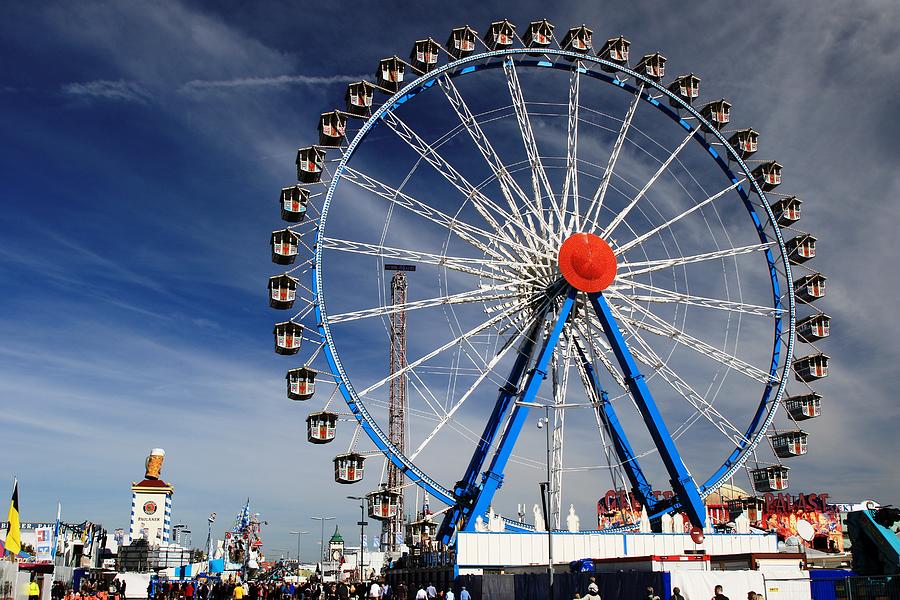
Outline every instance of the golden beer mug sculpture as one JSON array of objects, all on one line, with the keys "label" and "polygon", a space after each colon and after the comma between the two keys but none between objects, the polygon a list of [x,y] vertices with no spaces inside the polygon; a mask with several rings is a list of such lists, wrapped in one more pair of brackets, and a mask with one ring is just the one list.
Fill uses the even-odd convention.
[{"label": "golden beer mug sculpture", "polygon": [[145,479],[161,479],[161,472],[165,456],[165,450],[158,448],[154,448],[150,453],[145,462]]}]

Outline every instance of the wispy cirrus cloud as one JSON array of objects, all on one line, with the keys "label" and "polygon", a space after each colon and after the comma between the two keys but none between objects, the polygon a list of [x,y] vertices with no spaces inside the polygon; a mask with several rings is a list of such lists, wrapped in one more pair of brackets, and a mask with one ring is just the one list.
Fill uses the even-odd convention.
[{"label": "wispy cirrus cloud", "polygon": [[320,76],[296,75],[282,75],[267,77],[247,77],[222,80],[191,80],[180,87],[179,91],[186,93],[199,93],[210,91],[280,87],[295,85],[323,85],[355,81],[365,79],[367,75],[342,75]]},{"label": "wispy cirrus cloud", "polygon": [[137,82],[122,80],[93,80],[95,81],[69,83],[62,86],[62,92],[67,95],[83,99],[103,99],[113,101],[135,102],[143,104],[149,103],[151,99],[150,93]]}]

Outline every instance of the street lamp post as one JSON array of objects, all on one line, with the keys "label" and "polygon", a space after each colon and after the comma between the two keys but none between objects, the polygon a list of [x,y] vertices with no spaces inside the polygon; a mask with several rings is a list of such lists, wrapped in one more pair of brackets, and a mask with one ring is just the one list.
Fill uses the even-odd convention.
[{"label": "street lamp post", "polygon": [[365,526],[369,524],[365,519],[365,503],[366,499],[365,497],[347,496],[348,499],[360,500],[361,520],[357,523],[360,527],[360,546],[358,563],[359,571],[359,577],[361,583],[364,579],[364,551],[365,547],[364,543],[364,536]]},{"label": "street lamp post", "polygon": [[551,459],[552,449],[551,436],[550,409],[555,407],[548,404],[529,402],[515,401],[516,406],[543,409],[546,415],[537,421],[537,428],[546,428],[547,460],[547,481],[539,483],[543,503],[545,526],[547,532],[548,550],[549,599],[553,600],[554,596],[553,542],[550,512],[552,500],[550,496],[550,484],[552,480],[551,467]]},{"label": "street lamp post", "polygon": [[310,531],[290,531],[289,534],[297,536],[297,555],[298,569],[299,571],[299,567],[301,560],[301,545],[302,535],[308,534]]},{"label": "street lamp post", "polygon": [[326,521],[333,520],[336,518],[332,516],[327,517],[323,516],[315,516],[310,518],[321,522],[320,552],[320,559],[322,560],[323,570],[323,580],[324,578],[324,571],[326,559],[326,553],[324,545],[324,526]]}]

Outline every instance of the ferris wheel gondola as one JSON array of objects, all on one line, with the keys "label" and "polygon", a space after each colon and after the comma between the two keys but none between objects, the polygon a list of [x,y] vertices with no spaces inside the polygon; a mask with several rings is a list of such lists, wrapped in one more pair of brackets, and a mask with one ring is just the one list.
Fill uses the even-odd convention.
[{"label": "ferris wheel gondola", "polygon": [[[270,279],[270,305],[286,310],[302,299],[290,323],[319,333],[304,367],[288,371],[288,397],[307,400],[316,393],[312,360],[324,360],[333,385],[359,426],[346,453],[334,457],[335,481],[347,484],[362,481],[367,453],[356,448],[364,435],[395,469],[446,506],[439,536],[445,542],[486,515],[506,478],[540,466],[519,444],[530,407],[546,406],[551,418],[551,509],[558,528],[564,474],[606,471],[615,489],[630,488],[654,520],[678,510],[697,528],[705,525],[703,499],[746,466],[756,492],[785,490],[789,471],[781,462],[807,453],[809,435],[795,423],[820,415],[821,399],[808,385],[827,375],[829,357],[814,347],[811,354],[794,357],[795,339],[811,345],[829,336],[830,318],[809,305],[824,295],[825,277],[805,265],[816,253],[816,237],[792,229],[800,219],[800,199],[773,192],[782,182],[782,165],[772,160],[755,161],[759,134],[751,128],[731,129],[731,103],[721,98],[693,108],[700,95],[700,78],[690,72],[665,83],[667,60],[660,52],[648,53],[630,67],[628,39],[611,37],[594,53],[593,32],[586,25],[570,28],[559,42],[549,21],[532,21],[520,40],[513,23],[503,20],[491,23],[482,39],[469,25],[452,29],[444,48],[430,37],[414,42],[408,63],[395,55],[380,60],[374,81],[348,84],[345,109],[320,114],[318,145],[299,148],[296,162],[299,185],[281,190],[282,219],[296,224],[272,233],[273,262],[288,264],[308,250],[294,268]],[[373,363],[372,352],[399,313],[409,314],[417,335],[410,339],[411,358],[385,377]],[[387,303],[384,265],[403,261],[418,265],[417,281],[434,278],[398,304]],[[409,381],[409,445],[398,446],[389,434],[387,388]],[[309,442],[332,442],[338,415],[326,409],[308,415]],[[565,466],[570,446],[599,440],[605,465]],[[400,488],[393,483],[370,494],[371,516],[387,519]],[[651,480],[673,489],[671,497],[657,498]],[[774,464],[758,457],[763,439],[772,449]],[[784,397],[787,426],[773,424]],[[796,324],[797,300],[811,312]],[[585,410],[588,418],[564,417],[571,410]],[[785,397],[789,383],[801,391]],[[276,351],[295,350],[276,341]],[[529,526],[507,520],[512,529]]]}]

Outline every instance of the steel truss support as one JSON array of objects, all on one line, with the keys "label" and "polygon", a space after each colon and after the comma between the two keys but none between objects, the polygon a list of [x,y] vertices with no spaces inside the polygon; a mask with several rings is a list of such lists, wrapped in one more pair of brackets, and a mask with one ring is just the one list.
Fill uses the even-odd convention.
[{"label": "steel truss support", "polygon": [[632,487],[632,491],[639,502],[647,508],[648,513],[652,513],[657,503],[652,486],[644,475],[613,406],[609,400],[607,392],[603,389],[593,365],[585,353],[581,345],[576,343],[575,346],[591,392],[596,400],[598,414],[612,440],[615,451]]},{"label": "steel truss support", "polygon": [[670,478],[670,483],[675,494],[693,526],[701,528],[705,527],[705,508],[696,483],[681,458],[673,439],[639,370],[636,363],[621,334],[610,307],[602,293],[589,294],[590,301],[600,321],[603,330],[624,375],[627,386],[642,415]]},{"label": "steel truss support", "polygon": [[521,384],[526,370],[531,361],[537,339],[543,326],[547,309],[542,314],[537,316],[534,323],[527,331],[519,346],[515,362],[506,383],[499,391],[499,396],[463,478],[457,483],[453,491],[458,503],[447,512],[438,533],[438,537],[444,544],[449,544],[461,521],[468,521],[470,517],[478,480],[491,447],[507,415]]},{"label": "steel truss support", "polygon": [[[523,426],[528,413],[528,408],[515,403],[517,396],[523,402],[533,402],[542,382],[547,377],[552,356],[568,317],[574,305],[577,289],[565,286],[566,294],[549,334],[543,342],[532,369],[525,374],[545,322],[546,313],[537,320],[522,343],[522,347],[505,386],[501,390],[496,404],[464,477],[454,489],[458,504],[448,512],[441,526],[438,537],[443,543],[449,543],[457,530],[474,531],[476,516],[487,514],[494,495],[502,484],[504,470]],[[491,446],[504,423],[509,417],[488,469],[482,475],[481,470]],[[479,485],[478,478],[480,473],[482,478]]]}]

